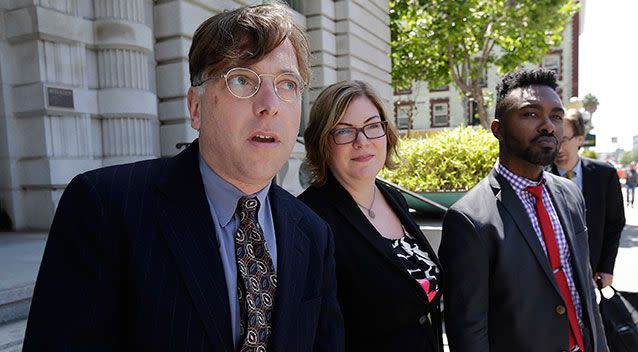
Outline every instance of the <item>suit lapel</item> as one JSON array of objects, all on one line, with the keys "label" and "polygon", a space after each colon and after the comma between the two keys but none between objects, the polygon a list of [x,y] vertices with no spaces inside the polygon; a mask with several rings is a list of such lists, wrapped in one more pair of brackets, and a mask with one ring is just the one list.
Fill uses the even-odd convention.
[{"label": "suit lapel", "polygon": [[273,314],[273,335],[270,349],[277,351],[284,350],[289,337],[284,332],[296,331],[292,324],[296,323],[294,316],[301,301],[303,293],[298,286],[310,278],[305,277],[308,264],[308,238],[299,228],[300,213],[284,198],[293,197],[274,183],[269,193],[277,244],[277,290],[275,298],[275,308]]},{"label": "suit lapel", "polygon": [[492,188],[500,190],[495,193],[496,198],[506,212],[509,213],[516,224],[521,234],[532,251],[547,278],[558,293],[561,294],[549,265],[549,261],[541,245],[534,229],[531,221],[521,201],[506,179],[494,170],[492,170],[488,177]]},{"label": "suit lapel", "polygon": [[[416,238],[417,242],[426,249],[428,253],[436,254],[418,225],[405,210],[399,202],[389,193],[385,187],[377,181],[377,185],[382,194],[396,215],[409,233]],[[436,255],[430,257],[441,271],[441,265]],[[396,256],[392,252],[392,259]]]},{"label": "suit lapel", "polygon": [[586,277],[584,268],[581,267],[582,263],[589,263],[588,259],[582,257],[582,253],[574,250],[576,238],[575,240],[574,226],[568,213],[569,205],[564,195],[564,189],[558,186],[555,181],[550,177],[546,177],[546,183],[551,197],[558,216],[573,259],[571,263],[573,267],[573,272],[575,272],[577,276],[577,282],[580,283],[579,292],[583,292]]},{"label": "suit lapel", "polygon": [[369,222],[347,190],[332,176],[326,183],[326,191],[330,194],[328,198],[334,200],[335,207],[342,217],[356,229],[356,235],[362,236],[369,244],[397,269],[403,270],[391,249],[373,225]]},{"label": "suit lapel", "polygon": [[[581,158],[582,178],[582,193],[585,199],[585,204],[594,204],[592,199],[594,192],[589,188],[596,183],[595,176],[591,168],[591,163],[587,159]],[[586,209],[588,213],[591,209]]]},{"label": "suit lapel", "polygon": [[213,346],[217,349],[221,348],[225,351],[231,351],[233,347],[230,325],[230,314],[225,277],[209,208],[206,198],[198,163],[198,143],[196,139],[186,150],[168,161],[164,172],[158,183],[159,191],[163,194],[160,198],[160,229],[172,254],[174,260],[187,288],[191,298]]},{"label": "suit lapel", "polygon": [[[428,302],[425,292],[404,268],[391,247],[371,223],[369,222],[347,190],[332,176],[326,184],[326,190],[329,194],[329,199],[333,199],[335,207],[342,217],[354,227],[356,231],[353,235],[362,236],[386,261],[391,268],[407,280],[417,293],[418,301],[424,303]],[[400,216],[403,212],[400,206],[387,193],[381,185],[381,192],[403,224],[408,224],[414,221],[403,221],[406,220]],[[412,234],[419,236],[418,241],[427,243],[418,226],[415,225],[409,228],[405,228]],[[430,258],[436,260],[435,263],[441,267],[438,259]]]}]

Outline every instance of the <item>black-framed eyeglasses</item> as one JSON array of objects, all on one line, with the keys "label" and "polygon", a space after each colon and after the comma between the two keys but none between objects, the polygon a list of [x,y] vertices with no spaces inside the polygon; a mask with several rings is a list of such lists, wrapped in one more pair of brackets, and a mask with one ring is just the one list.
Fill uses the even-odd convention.
[{"label": "black-framed eyeglasses", "polygon": [[351,143],[355,141],[359,133],[362,132],[366,138],[371,139],[376,139],[382,137],[386,135],[387,127],[387,121],[380,121],[367,124],[359,128],[355,127],[346,127],[333,129],[330,134],[331,134],[335,143],[339,145]]},{"label": "black-framed eyeglasses", "polygon": [[[301,76],[293,72],[284,72],[276,75],[266,73],[258,74],[251,69],[239,67],[231,68],[226,74],[219,76],[225,80],[226,86],[230,93],[234,96],[241,99],[246,99],[255,95],[260,89],[262,82],[261,76],[274,77],[272,82],[275,93],[281,100],[289,102],[297,101],[301,96],[306,85]],[[213,76],[200,82],[193,86],[201,86],[217,76]]]},{"label": "black-framed eyeglasses", "polygon": [[576,137],[577,137],[576,135],[572,135],[571,137],[564,136],[561,140],[561,143],[565,143],[569,141],[570,141]]}]

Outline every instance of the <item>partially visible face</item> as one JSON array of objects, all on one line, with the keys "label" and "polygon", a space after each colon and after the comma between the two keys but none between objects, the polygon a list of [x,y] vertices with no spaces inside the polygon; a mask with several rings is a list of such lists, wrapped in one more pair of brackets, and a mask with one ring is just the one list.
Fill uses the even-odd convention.
[{"label": "partially visible face", "polygon": [[501,142],[501,153],[506,155],[513,159],[526,162],[533,165],[542,166],[548,165],[553,162],[558,152],[559,142],[563,135],[563,124],[564,108],[560,99],[554,90],[547,86],[541,85],[534,85],[522,88],[518,88],[510,92],[506,99],[510,99],[510,107],[506,113],[505,121],[501,121],[498,128],[493,132]]},{"label": "partially visible face", "polygon": [[561,142],[559,152],[555,160],[555,164],[564,169],[570,169],[574,167],[578,160],[578,151],[584,140],[584,136],[574,136],[574,129],[571,122],[565,120],[564,125],[564,135]]},{"label": "partially visible face", "polygon": [[[363,133],[359,131],[354,142],[340,145],[336,144],[333,138],[329,136],[330,157],[328,163],[330,169],[336,178],[343,184],[351,184],[374,179],[385,163],[387,151],[387,135],[374,139],[368,139]],[[371,123],[382,121],[379,111],[369,98],[362,96],[352,99],[344,115],[335,128],[335,130],[348,127],[355,127],[359,128]]]},{"label": "partially visible face", "polygon": [[[272,84],[273,76],[262,76],[262,83],[258,92],[250,98],[242,99],[233,96],[227,89],[223,78],[211,80],[206,86],[204,94],[199,97],[195,87],[189,90],[189,108],[191,115],[191,126],[199,131],[200,152],[209,166],[223,178],[247,194],[254,193],[268,184],[289,157],[299,129],[301,110],[301,99],[291,102],[282,101],[276,94]],[[248,67],[257,73],[277,74],[285,72],[299,73],[296,55],[290,41],[287,40],[257,63]]]}]

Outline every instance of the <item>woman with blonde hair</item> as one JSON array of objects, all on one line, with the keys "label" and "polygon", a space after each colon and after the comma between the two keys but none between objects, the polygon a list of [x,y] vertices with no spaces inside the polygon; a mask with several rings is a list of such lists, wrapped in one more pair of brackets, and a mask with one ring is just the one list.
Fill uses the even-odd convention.
[{"label": "woman with blonde hair", "polygon": [[318,97],[311,110],[309,124],[304,134],[307,155],[305,164],[312,174],[312,185],[298,197],[324,219],[330,225],[334,235],[338,296],[345,323],[346,349],[352,351],[442,351],[441,332],[441,319],[439,306],[442,270],[434,251],[410,215],[405,199],[396,191],[375,180],[382,167],[393,167],[398,135],[392,124],[387,118],[382,102],[369,85],[361,81],[345,81],[328,86]]}]

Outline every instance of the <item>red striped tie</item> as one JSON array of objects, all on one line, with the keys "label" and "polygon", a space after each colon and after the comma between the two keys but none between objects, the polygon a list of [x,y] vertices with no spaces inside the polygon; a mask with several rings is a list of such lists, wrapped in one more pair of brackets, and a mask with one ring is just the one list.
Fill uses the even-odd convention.
[{"label": "red striped tie", "polygon": [[564,271],[560,261],[560,255],[552,224],[542,198],[542,192],[544,185],[544,181],[537,186],[526,187],[526,191],[533,195],[536,200],[535,204],[535,208],[548,254],[550,265],[566,306],[567,314],[570,327],[569,339],[571,350],[576,345],[584,352],[583,337],[576,315],[576,311]]}]

